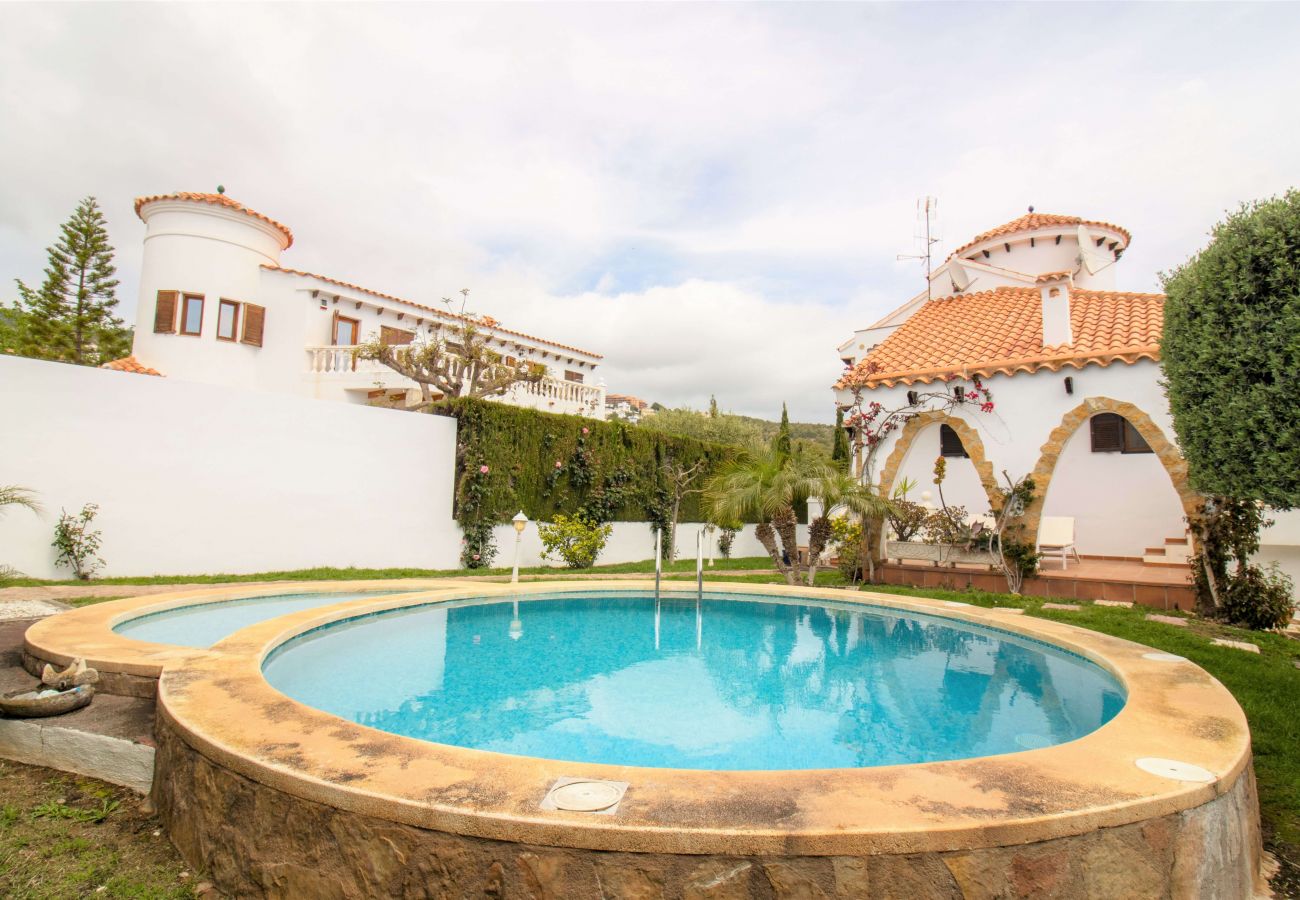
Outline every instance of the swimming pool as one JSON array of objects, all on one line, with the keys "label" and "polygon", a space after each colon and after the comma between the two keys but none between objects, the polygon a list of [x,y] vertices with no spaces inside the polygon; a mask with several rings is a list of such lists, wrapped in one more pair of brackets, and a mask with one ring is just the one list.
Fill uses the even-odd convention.
[{"label": "swimming pool", "polygon": [[960,759],[1036,749],[1074,740],[1103,726],[1124,706],[1124,690],[1112,675],[1078,655],[1027,637],[938,617],[828,602],[789,602],[768,596],[708,594],[699,597],[605,590],[532,597],[527,600],[428,605],[346,620],[296,638],[271,653],[262,670],[269,684],[295,700],[372,728],[433,742],[523,756],[617,765],[720,770],[772,770],[850,768]]},{"label": "swimming pool", "polygon": [[398,591],[366,591],[362,592],[328,592],[296,593],[242,598],[191,606],[182,606],[151,613],[124,621],[113,627],[113,633],[137,640],[188,647],[206,648],[245,627],[290,613],[338,602],[391,595]]}]

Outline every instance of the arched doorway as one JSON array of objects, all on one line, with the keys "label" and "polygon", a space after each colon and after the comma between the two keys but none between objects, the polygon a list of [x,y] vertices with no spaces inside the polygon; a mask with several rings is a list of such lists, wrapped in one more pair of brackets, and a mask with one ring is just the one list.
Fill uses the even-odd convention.
[{"label": "arched doorway", "polygon": [[933,484],[935,460],[942,454],[947,462],[947,472],[943,487],[944,498],[949,506],[965,506],[970,516],[982,516],[989,512],[998,494],[992,463],[988,460],[978,432],[962,418],[931,410],[918,414],[908,421],[901,431],[881,471],[880,488],[882,496],[889,496],[905,478],[916,482],[917,486],[907,499],[920,503],[922,492],[932,492],[931,504],[938,506],[938,495]]},{"label": "arched doorway", "polygon": [[1066,414],[1045,443],[1033,473],[1037,498],[1025,514],[1026,534],[1036,540],[1043,516],[1068,516],[1075,519],[1076,544],[1084,555],[1140,557],[1146,547],[1160,547],[1167,539],[1181,536],[1185,528],[1184,516],[1195,515],[1200,499],[1187,483],[1187,466],[1178,449],[1146,413],[1131,403],[1100,397],[1089,398]]}]

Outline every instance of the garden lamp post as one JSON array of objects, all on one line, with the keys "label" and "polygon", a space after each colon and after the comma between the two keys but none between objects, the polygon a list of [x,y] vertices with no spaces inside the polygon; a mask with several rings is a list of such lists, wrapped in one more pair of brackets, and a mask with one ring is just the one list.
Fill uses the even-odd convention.
[{"label": "garden lamp post", "polygon": [[521,511],[512,519],[512,523],[516,532],[516,538],[514,559],[511,583],[517,583],[519,572],[519,561],[521,549],[521,541],[522,535],[529,521],[526,515]]}]

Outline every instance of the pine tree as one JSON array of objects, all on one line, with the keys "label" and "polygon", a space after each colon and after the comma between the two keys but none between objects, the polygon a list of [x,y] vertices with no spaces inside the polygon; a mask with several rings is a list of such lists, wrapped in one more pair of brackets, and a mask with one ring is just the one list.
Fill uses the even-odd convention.
[{"label": "pine tree", "polygon": [[27,315],[27,326],[20,352],[24,356],[96,366],[130,352],[130,331],[112,314],[117,305],[113,248],[109,245],[105,219],[94,197],[87,197],[79,205],[70,219],[62,225],[60,240],[47,249],[48,259],[44,281],[39,289],[33,289],[17,280],[22,305]]},{"label": "pine tree", "polygon": [[792,450],[790,422],[786,405],[783,402],[782,413],[779,429],[774,444],[774,448],[777,453],[787,458],[791,456]]},{"label": "pine tree", "polygon": [[716,398],[715,396],[711,394],[709,408],[709,417],[715,419],[719,417],[719,410]]},{"label": "pine tree", "polygon": [[837,410],[831,460],[840,471],[848,472],[850,467],[850,450],[847,433],[844,427],[844,412],[841,408]]}]

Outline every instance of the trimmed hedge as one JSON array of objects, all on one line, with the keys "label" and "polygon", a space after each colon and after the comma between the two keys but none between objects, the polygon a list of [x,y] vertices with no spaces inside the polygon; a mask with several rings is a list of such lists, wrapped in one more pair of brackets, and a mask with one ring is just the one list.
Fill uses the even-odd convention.
[{"label": "trimmed hedge", "polygon": [[[433,412],[458,419],[455,516],[467,533],[474,525],[507,522],[521,509],[533,521],[551,521],[556,514],[585,515],[599,522],[620,521],[666,522],[670,500],[661,464],[668,458],[688,466],[703,458],[709,464],[692,485],[701,488],[715,467],[734,453],[735,448],[657,432],[620,422],[603,422],[576,416],[545,413],[489,401],[461,398],[436,408]],[[683,498],[678,521],[704,521],[699,493]]]}]

